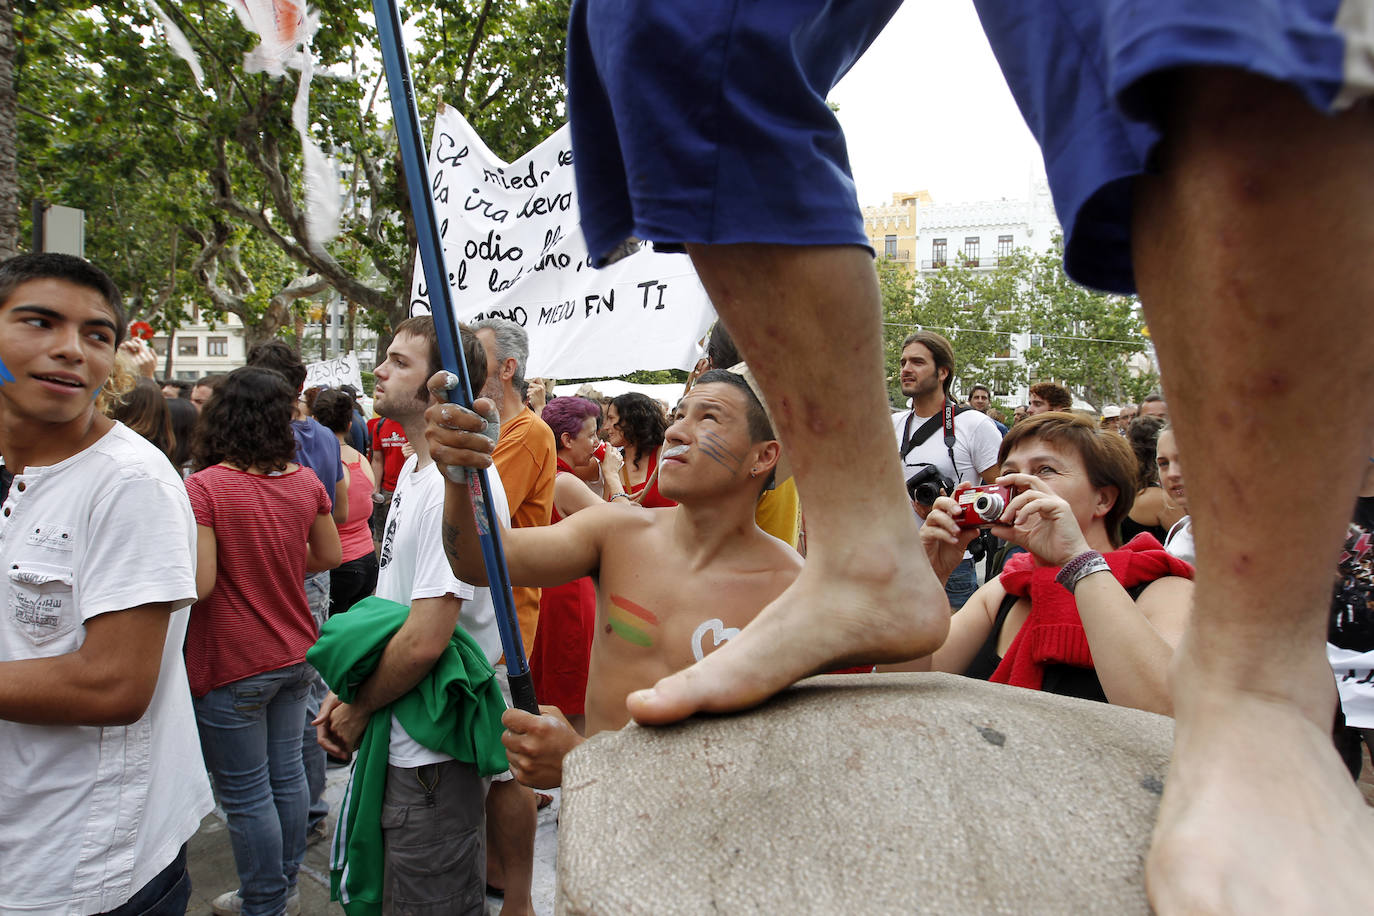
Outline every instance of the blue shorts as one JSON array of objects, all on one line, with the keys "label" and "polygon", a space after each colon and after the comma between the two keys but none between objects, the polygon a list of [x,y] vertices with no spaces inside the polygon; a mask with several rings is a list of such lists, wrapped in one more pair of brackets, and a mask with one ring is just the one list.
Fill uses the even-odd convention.
[{"label": "blue shorts", "polygon": [[1182,67],[1218,67],[1242,70],[1293,86],[1319,111],[1337,111],[1374,92],[1374,15],[1367,0],[1346,0],[1346,19],[1355,7],[1365,6],[1363,30],[1336,25],[1339,0],[975,0],[982,23],[1014,96],[1043,153],[1058,216],[1065,230],[1065,268],[1079,282],[1111,291],[1133,292],[1135,284],[1129,255],[1133,179],[1148,170],[1162,118],[1149,76]]},{"label": "blue shorts", "polygon": [[868,246],[840,125],[826,103],[827,94],[875,38],[902,1],[767,0],[573,0],[568,42],[568,103],[582,226],[591,256],[598,265],[629,236],[652,240],[658,250],[679,250],[682,244],[768,243],[806,245],[851,244]]},{"label": "blue shorts", "polygon": [[[599,262],[630,235],[663,243],[867,244],[841,133],[824,97],[889,20],[900,0],[704,0],[688,3],[641,0],[574,0],[568,47],[569,110],[583,228],[592,256]],[[1042,153],[1065,238],[1067,272],[1082,283],[1117,292],[1134,291],[1130,243],[1132,180],[1146,171],[1160,135],[1150,76],[1179,67],[1223,67],[1243,70],[1294,86],[1318,111],[1337,111],[1374,92],[1374,14],[1371,0],[1301,0],[974,0],[994,51]]]}]

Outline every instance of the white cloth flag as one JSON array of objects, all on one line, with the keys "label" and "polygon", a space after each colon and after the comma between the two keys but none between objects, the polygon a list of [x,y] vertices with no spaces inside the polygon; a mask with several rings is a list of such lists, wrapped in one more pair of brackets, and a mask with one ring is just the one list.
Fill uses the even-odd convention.
[{"label": "white cloth flag", "polygon": [[[592,269],[579,223],[574,184],[570,135],[567,125],[510,165],[496,158],[456,110],[442,105],[436,119],[430,154],[431,192],[439,219],[456,320],[468,322],[485,317],[504,317],[522,325],[531,339],[527,377],[584,378],[614,376],[641,369],[691,368],[701,354],[699,344],[715,314],[686,254],[660,254],[647,247],[602,270]],[[411,314],[429,313],[422,264],[417,256],[412,287]]]}]

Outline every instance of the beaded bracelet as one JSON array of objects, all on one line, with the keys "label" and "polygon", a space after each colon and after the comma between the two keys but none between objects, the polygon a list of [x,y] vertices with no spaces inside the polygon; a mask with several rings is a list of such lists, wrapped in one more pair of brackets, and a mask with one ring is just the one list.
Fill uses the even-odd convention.
[{"label": "beaded bracelet", "polygon": [[1056,576],[1056,582],[1073,594],[1078,583],[1087,576],[1102,571],[1110,571],[1110,567],[1099,552],[1092,550],[1088,550],[1076,556],[1062,566],[1060,571]]}]

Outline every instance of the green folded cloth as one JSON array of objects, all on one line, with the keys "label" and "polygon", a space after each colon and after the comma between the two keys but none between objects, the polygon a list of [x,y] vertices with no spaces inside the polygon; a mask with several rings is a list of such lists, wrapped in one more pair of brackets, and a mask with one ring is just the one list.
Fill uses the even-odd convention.
[{"label": "green folded cloth", "polygon": [[[459,626],[431,671],[409,692],[372,715],[361,739],[342,805],[331,851],[331,899],[340,901],[349,916],[381,916],[384,854],[380,817],[385,790],[392,713],[417,743],[476,766],[483,777],[504,772],[509,766],[500,738],[503,730],[500,720],[506,706],[493,669],[478,643]],[[410,607],[372,596],[324,622],[318,642],[307,652],[307,660],[345,704],[353,701],[359,688],[376,668],[384,649],[406,619]]]}]

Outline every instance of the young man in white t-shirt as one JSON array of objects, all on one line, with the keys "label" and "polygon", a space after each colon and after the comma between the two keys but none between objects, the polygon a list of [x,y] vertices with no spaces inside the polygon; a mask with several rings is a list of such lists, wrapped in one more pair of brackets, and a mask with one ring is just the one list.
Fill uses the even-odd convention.
[{"label": "young man in white t-shirt", "polygon": [[[905,339],[900,357],[900,382],[902,393],[912,400],[912,409],[892,415],[898,447],[902,452],[902,471],[908,481],[925,464],[934,465],[944,479],[954,482],[992,483],[998,475],[998,457],[1002,436],[991,419],[977,410],[962,411],[953,421],[955,443],[951,449],[946,443],[942,421],[920,444],[907,445],[930,418],[941,418],[946,403],[952,403],[950,396],[954,366],[953,348],[947,339],[934,331],[918,331]],[[971,554],[967,554],[946,582],[946,593],[953,611],[962,606],[979,586]],[[918,502],[913,505],[922,520],[929,507]]]},{"label": "young man in white t-shirt", "polygon": [[181,651],[189,607],[195,598],[195,524],[180,477],[162,453],[97,408],[127,326],[118,291],[106,275],[79,257],[30,253],[0,263],[0,452],[13,478],[0,511],[0,561],[7,572],[0,589],[0,913],[141,915],[184,913],[190,894],[185,845],[212,807]]},{"label": "young man in white t-shirt", "polygon": [[[377,596],[411,606],[409,616],[384,651],[376,670],[359,690],[354,704],[341,704],[332,693],[325,701],[318,720],[321,744],[333,754],[346,755],[355,748],[372,713],[407,693],[429,672],[459,624],[481,646],[492,664],[502,655],[500,639],[490,593],[455,578],[443,551],[441,535],[444,489],[441,473],[430,457],[425,436],[426,381],[440,366],[432,318],[411,318],[398,327],[385,362],[376,369],[375,408],[379,414],[401,423],[415,450],[399,474],[381,544]],[[485,912],[485,802],[487,783],[473,766],[416,743],[393,716],[382,818],[386,868],[383,900],[397,912],[426,916]],[[486,374],[486,358],[480,342],[465,326],[462,331],[464,353],[474,388],[479,388]],[[503,486],[492,468],[489,485],[497,517],[509,522]]]}]

